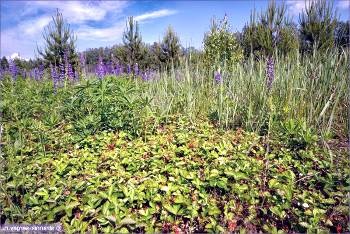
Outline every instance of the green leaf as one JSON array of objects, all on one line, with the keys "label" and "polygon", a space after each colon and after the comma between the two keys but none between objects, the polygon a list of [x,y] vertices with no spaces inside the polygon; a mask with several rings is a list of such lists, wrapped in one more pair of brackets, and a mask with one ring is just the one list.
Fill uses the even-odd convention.
[{"label": "green leaf", "polygon": [[171,213],[175,215],[177,215],[181,207],[181,205],[172,205],[166,204],[162,206],[164,207],[164,208]]}]

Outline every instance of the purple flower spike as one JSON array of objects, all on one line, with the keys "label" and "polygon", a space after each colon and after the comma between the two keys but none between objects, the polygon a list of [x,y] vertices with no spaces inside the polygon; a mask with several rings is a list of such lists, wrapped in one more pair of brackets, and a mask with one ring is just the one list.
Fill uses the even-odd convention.
[{"label": "purple flower spike", "polygon": [[74,74],[72,66],[69,62],[67,67],[68,67],[67,73],[68,75],[68,77],[71,81],[72,80],[74,79]]},{"label": "purple flower spike", "polygon": [[101,79],[102,79],[105,74],[105,67],[101,56],[99,56],[99,59],[97,67],[96,74],[100,80]]},{"label": "purple flower spike", "polygon": [[65,68],[63,63],[60,63],[59,66],[59,72],[60,70],[59,76],[59,80],[63,81],[65,78]]},{"label": "purple flower spike", "polygon": [[134,66],[134,73],[137,77],[139,74],[139,68],[137,62]]},{"label": "purple flower spike", "polygon": [[127,68],[127,74],[130,74],[131,72],[131,67],[128,63]]},{"label": "purple flower spike", "polygon": [[9,62],[9,70],[11,75],[14,80],[16,79],[18,72],[17,66],[16,65],[12,59],[10,59]]},{"label": "purple flower spike", "polygon": [[119,75],[120,67],[120,66],[118,63],[114,65],[113,68],[113,74],[115,75]]},{"label": "purple flower spike", "polygon": [[154,72],[149,70],[148,68],[147,70],[141,73],[141,78],[146,81],[150,80],[154,75]]},{"label": "purple flower spike", "polygon": [[44,69],[44,65],[42,64],[40,64],[38,70],[38,78],[39,80],[43,79]]},{"label": "purple flower spike", "polygon": [[214,76],[215,81],[218,83],[220,83],[222,80],[222,76],[219,71],[215,71]]},{"label": "purple flower spike", "polygon": [[274,81],[274,72],[275,74],[274,66],[274,62],[272,57],[270,55],[267,60],[266,67],[266,84],[269,91],[271,90],[273,81]]}]

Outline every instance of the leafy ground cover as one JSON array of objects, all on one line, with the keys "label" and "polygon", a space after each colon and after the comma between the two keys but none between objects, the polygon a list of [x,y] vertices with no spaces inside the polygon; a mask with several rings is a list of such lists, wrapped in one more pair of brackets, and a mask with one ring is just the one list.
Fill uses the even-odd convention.
[{"label": "leafy ground cover", "polygon": [[[238,129],[234,131],[223,131],[203,119],[193,122],[181,116],[169,118],[166,124],[159,124],[143,137],[133,137],[128,131],[101,131],[74,144],[62,146],[59,139],[51,144],[50,148],[43,152],[39,151],[32,155],[33,149],[23,148],[21,153],[11,157],[6,157],[6,163],[1,178],[0,205],[7,222],[47,223],[62,222],[67,232],[81,231],[106,232],[175,232],[186,231],[205,232],[209,231],[218,232],[230,231],[251,232],[261,231],[268,232],[299,232],[323,230],[335,232],[346,230],[347,215],[346,196],[346,176],[349,172],[346,163],[341,162],[342,168],[334,167],[327,153],[315,144],[309,145],[305,148],[292,149],[285,142],[269,141],[264,137]],[[39,144],[38,139],[28,139],[29,145]]]}]

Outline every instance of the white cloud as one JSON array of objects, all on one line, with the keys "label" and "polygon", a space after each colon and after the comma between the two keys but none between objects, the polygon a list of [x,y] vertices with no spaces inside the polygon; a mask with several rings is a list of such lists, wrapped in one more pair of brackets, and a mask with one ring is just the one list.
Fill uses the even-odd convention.
[{"label": "white cloud", "polygon": [[[85,25],[80,26],[77,30],[76,30],[78,38],[84,40],[94,40],[111,41],[115,41],[120,40],[125,29],[125,23],[126,19],[123,20],[116,23],[110,27],[104,28],[100,28],[92,27]],[[177,12],[173,10],[163,9],[164,10],[159,10],[151,12],[150,12],[134,17],[134,20],[141,22],[150,19],[158,18],[168,16],[176,13]]]},{"label": "white cloud", "polygon": [[146,13],[135,17],[134,16],[134,20],[139,21],[144,21],[144,20],[157,18],[172,15],[177,13],[177,12],[173,10],[163,9],[161,10],[155,11]]},{"label": "white cloud", "polygon": [[337,5],[338,8],[346,10],[350,9],[350,0],[342,0],[338,2]]},{"label": "white cloud", "polygon": [[120,22],[108,28],[96,28],[85,25],[83,25],[76,30],[77,37],[80,39],[85,40],[95,40],[110,41],[114,41],[120,39],[124,29],[123,24]]},{"label": "white cloud", "polygon": [[87,21],[98,21],[102,20],[106,17],[109,12],[113,12],[114,14],[119,13],[127,6],[128,2],[124,1],[101,1],[97,2],[87,1],[33,1],[32,7],[34,11],[37,8],[42,8],[47,9],[52,11],[58,8],[62,13],[69,23],[81,23]]},{"label": "white cloud", "polygon": [[[289,12],[294,16],[298,16],[304,9],[310,5],[310,3],[318,0],[287,0],[287,4]],[[336,7],[340,9],[344,9],[345,10],[350,8],[350,0],[341,0],[337,2]]]},{"label": "white cloud", "polygon": [[27,36],[34,36],[42,31],[44,27],[48,25],[52,19],[52,18],[48,16],[45,16],[32,20],[27,21],[23,23],[18,26],[19,30]]},{"label": "white cloud", "polygon": [[310,4],[310,0],[304,0],[306,1],[300,0],[289,0],[286,2],[288,9],[288,10],[293,16],[297,16]]}]

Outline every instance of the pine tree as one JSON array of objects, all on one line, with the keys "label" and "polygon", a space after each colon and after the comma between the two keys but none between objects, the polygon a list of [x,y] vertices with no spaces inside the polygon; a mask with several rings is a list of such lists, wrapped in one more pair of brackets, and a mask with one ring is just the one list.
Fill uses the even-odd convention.
[{"label": "pine tree", "polygon": [[126,59],[128,63],[133,68],[135,64],[140,62],[142,59],[142,39],[139,30],[138,22],[134,21],[133,17],[129,17],[126,24],[126,28],[127,28],[123,35],[123,41],[126,52]]},{"label": "pine tree", "polygon": [[243,30],[242,42],[245,54],[247,56],[252,53],[257,57],[264,56],[271,56],[277,48],[279,54],[286,55],[292,52],[296,52],[299,47],[297,29],[286,16],[286,8],[284,4],[277,6],[274,1],[270,1],[267,10],[259,15],[256,14],[255,11],[251,13],[251,18],[250,23],[245,26]]},{"label": "pine tree", "polygon": [[303,12],[299,16],[300,28],[300,32],[302,47],[302,52],[310,52],[314,49],[324,51],[334,46],[334,33],[336,25],[337,20],[336,14],[333,10],[333,6],[332,2],[328,2],[325,0],[318,0],[316,1],[310,1]]},{"label": "pine tree", "polygon": [[56,15],[52,17],[52,22],[44,29],[43,36],[44,40],[46,44],[43,50],[38,48],[38,52],[40,56],[42,56],[45,66],[49,68],[50,64],[57,66],[61,63],[64,63],[64,54],[66,53],[68,57],[68,62],[74,67],[76,67],[78,63],[75,43],[76,39],[73,32],[70,28],[69,24],[65,21],[61,12],[57,8]]},{"label": "pine tree", "polygon": [[179,65],[180,58],[181,54],[181,46],[180,41],[174,30],[169,25],[164,36],[162,42],[160,46],[161,52],[161,60],[162,60],[168,65],[172,64],[175,66]]}]

